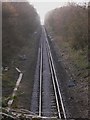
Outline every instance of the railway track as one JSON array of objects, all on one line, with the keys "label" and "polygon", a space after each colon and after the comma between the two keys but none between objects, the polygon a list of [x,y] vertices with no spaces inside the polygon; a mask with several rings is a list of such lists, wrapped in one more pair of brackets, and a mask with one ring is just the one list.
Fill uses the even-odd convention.
[{"label": "railway track", "polygon": [[[66,115],[65,111],[62,97],[58,82],[58,81],[55,69],[53,60],[49,44],[46,33],[44,28],[43,28],[41,40],[40,45],[39,51],[38,68],[38,80],[36,81],[36,85],[34,87],[38,88],[36,89],[38,90],[34,89],[35,90],[37,90],[35,91],[34,91],[35,95],[33,95],[33,98],[32,103],[33,101],[32,110],[33,112],[37,113],[39,117],[46,118],[53,118],[66,119]],[[36,106],[34,105],[34,99],[38,101]],[[35,108],[36,107],[36,112],[34,108],[34,111],[33,110],[33,106]],[[36,91],[37,91],[39,91],[37,92]],[[36,94],[37,93],[37,95]]]}]

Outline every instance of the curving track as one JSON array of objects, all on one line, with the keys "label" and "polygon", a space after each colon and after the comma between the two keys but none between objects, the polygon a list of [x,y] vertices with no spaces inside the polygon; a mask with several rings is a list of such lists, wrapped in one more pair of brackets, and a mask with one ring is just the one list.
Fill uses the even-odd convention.
[{"label": "curving track", "polygon": [[61,95],[60,88],[59,86],[57,77],[54,65],[52,56],[49,44],[44,27],[42,29],[42,34],[40,42],[39,50],[38,55],[37,65],[35,79],[33,91],[32,97],[31,110],[33,112],[37,114],[38,114],[39,117],[47,117],[45,118],[53,117],[53,118],[55,117],[61,119],[66,119],[66,115],[63,103],[63,100]]}]

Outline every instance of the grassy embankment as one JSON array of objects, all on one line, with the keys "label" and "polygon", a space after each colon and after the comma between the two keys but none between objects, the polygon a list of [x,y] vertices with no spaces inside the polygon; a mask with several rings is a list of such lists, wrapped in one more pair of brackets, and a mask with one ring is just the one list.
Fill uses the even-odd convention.
[{"label": "grassy embankment", "polygon": [[72,71],[77,75],[75,76],[79,76],[83,78],[87,78],[88,77],[87,73],[88,65],[88,8],[84,5],[81,6],[74,3],[70,4],[67,4],[69,5],[59,8],[58,8],[49,12],[46,16],[45,24],[48,31],[51,32],[54,37],[54,39],[58,46],[60,51],[61,52],[63,57],[65,57],[64,59],[68,60],[69,63],[73,65],[73,69]]},{"label": "grassy embankment", "polygon": [[[6,3],[2,3],[2,50],[2,59],[3,68],[7,67],[6,66],[10,69],[7,71],[3,70],[2,80],[2,84],[3,96],[4,104],[2,105],[5,105],[5,99],[7,102],[7,98],[10,97],[11,94],[13,89],[15,86],[16,80],[18,76],[17,71],[16,73],[15,67],[18,67],[20,64],[19,59],[17,59],[19,54],[21,54],[23,56],[25,51],[26,51],[31,54],[32,54],[32,52],[36,50],[33,49],[36,43],[35,42],[34,32],[39,28],[40,24],[39,17],[36,11],[33,7],[33,6],[26,2],[20,3],[16,2],[12,3],[8,2]],[[31,55],[31,61],[33,61],[33,56]],[[34,55],[35,53],[35,52],[33,53]],[[27,50],[28,48],[28,52]]]},{"label": "grassy embankment", "polygon": [[73,100],[70,101],[72,107],[73,106],[75,105],[78,111],[78,115],[76,114],[76,110],[74,113],[74,110],[71,106],[73,117],[75,116],[75,118],[79,116],[79,117],[83,118],[86,117],[87,119],[88,115],[88,81],[89,76],[88,71],[90,68],[90,66],[88,66],[88,29],[90,29],[90,28],[88,25],[88,10],[90,10],[86,5],[78,5],[74,3],[71,3],[67,5],[59,8],[57,8],[51,11],[46,15],[45,24],[48,33],[55,39],[52,41],[58,49],[58,52],[60,56],[60,60],[64,65],[64,67],[67,72],[69,76],[71,81],[75,80],[75,86],[69,87],[68,84],[69,81],[67,81],[67,88],[69,92],[73,99]]}]

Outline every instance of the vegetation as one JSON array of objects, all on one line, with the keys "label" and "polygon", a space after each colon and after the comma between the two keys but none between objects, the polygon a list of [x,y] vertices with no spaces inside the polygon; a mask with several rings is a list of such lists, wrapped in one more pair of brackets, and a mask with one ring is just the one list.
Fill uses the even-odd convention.
[{"label": "vegetation", "polygon": [[[88,39],[89,35],[88,34],[88,30],[90,30],[90,25],[88,25],[89,20],[90,18],[88,18],[90,9],[90,4],[88,8],[86,5],[86,4],[79,5],[74,3],[69,3],[68,5],[58,8],[55,9],[47,13],[45,20],[45,26],[48,34],[50,34],[52,39],[51,43],[55,46],[55,50],[57,50],[60,56],[59,55],[59,60],[64,63],[64,67],[67,72],[68,76],[69,74],[69,79],[74,80],[75,80],[76,85],[70,89],[69,88],[69,93],[72,97],[74,99],[70,101],[70,103],[73,107],[75,105],[77,108],[78,113],[82,115],[78,116],[79,115],[74,116],[75,114],[76,113],[72,113],[74,118],[78,117],[78,118],[81,116],[81,118],[84,118],[86,116],[87,119],[88,117],[88,112],[87,114],[88,104],[88,79],[90,76],[88,73],[88,69],[90,69],[90,64],[88,67],[88,52],[90,48],[88,46]],[[67,87],[67,92],[68,90],[68,85]],[[73,100],[74,102],[74,103],[72,102]],[[73,109],[72,111],[74,111]],[[57,48],[59,49],[56,49]]]},{"label": "vegetation", "polygon": [[87,68],[87,60],[88,44],[88,6],[87,8],[86,4],[80,5],[74,3],[70,3],[66,6],[62,6],[64,7],[57,8],[51,11],[46,15],[45,22],[46,29],[53,34],[60,49],[66,50],[68,55],[74,62],[78,68],[83,69]]},{"label": "vegetation", "polygon": [[36,11],[29,3],[25,2],[13,2],[9,3],[11,2],[4,3],[6,2],[2,3],[2,22],[3,20],[2,25],[2,46],[3,50],[2,53],[3,65],[8,65],[11,61],[12,57],[16,55],[18,52],[19,51],[20,51],[22,47],[26,45],[28,41],[27,39],[29,38],[30,41],[30,38],[34,32],[38,27],[40,24],[39,16],[38,15]]},{"label": "vegetation", "polygon": [[62,38],[63,36],[63,40],[68,40],[66,41],[70,42],[71,47],[75,49],[80,49],[85,50],[83,49],[87,46],[88,32],[88,8],[85,6],[80,6],[74,3],[70,4],[67,6],[63,6],[65,7],[58,8],[48,13],[46,17],[46,25],[50,27],[53,32],[58,35],[59,34]]},{"label": "vegetation", "polygon": [[[12,97],[11,96],[16,83],[16,81],[18,77],[18,73],[15,69],[15,67],[19,66],[21,69],[22,65],[24,68],[26,64],[21,64],[24,62],[26,63],[23,56],[25,55],[27,60],[29,55],[30,56],[30,60],[29,63],[27,63],[30,68],[33,67],[31,71],[29,70],[30,83],[32,82],[34,78],[33,77],[35,65],[35,58],[38,44],[36,47],[36,45],[41,32],[40,29],[40,20],[39,16],[36,11],[34,7],[27,2],[3,2],[2,5],[2,62],[3,66],[2,81],[2,94],[3,96],[2,101],[3,107],[6,106],[7,106],[8,98]],[[12,99],[16,99],[17,101],[17,96],[19,96],[19,94]],[[37,34],[33,34],[36,32],[37,30]],[[16,106],[16,103],[13,105]],[[29,87],[27,86],[26,86],[27,88]],[[29,91],[30,93],[30,88]]]}]

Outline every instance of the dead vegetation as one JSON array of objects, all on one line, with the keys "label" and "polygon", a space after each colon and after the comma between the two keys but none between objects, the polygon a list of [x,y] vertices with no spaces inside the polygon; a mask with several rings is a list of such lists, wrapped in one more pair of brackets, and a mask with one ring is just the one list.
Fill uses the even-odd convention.
[{"label": "dead vegetation", "polygon": [[[28,64],[29,75],[27,79],[31,79],[25,82],[30,82],[32,83],[34,75],[34,73],[35,59],[37,48],[38,39],[39,39],[41,31],[40,28],[40,23],[39,16],[33,6],[31,5],[27,2],[3,2],[2,5],[2,70],[3,68],[2,75],[2,85],[3,107],[7,107],[7,103],[11,96],[17,80],[18,78],[18,72],[14,69],[17,67],[21,68],[19,69],[24,69],[25,66],[27,70],[26,64]],[[17,97],[17,96],[21,96],[22,90],[21,92],[19,91],[16,96],[15,100]],[[31,93],[31,89],[29,85],[29,87],[30,89],[29,93]],[[15,108],[17,106],[16,103],[14,104]],[[27,87],[28,90],[28,85],[27,85],[25,89],[25,91]],[[30,72],[30,68],[33,67],[31,71]],[[37,32],[37,34],[33,34],[36,32]],[[30,85],[33,86],[31,83]]]},{"label": "dead vegetation", "polygon": [[[72,88],[72,91],[70,92],[72,95],[74,99],[76,106],[78,106],[77,109],[79,109],[80,114],[79,115],[83,118],[88,116],[88,94],[88,76],[89,78],[88,70],[90,69],[88,65],[88,27],[89,29],[88,22],[88,12],[89,8],[85,5],[87,4],[79,5],[75,3],[71,3],[66,6],[58,8],[55,9],[49,12],[46,16],[45,22],[45,26],[49,34],[52,36],[53,40],[52,43],[53,41],[56,45],[58,49],[58,51],[61,57],[60,61],[64,62],[65,68],[72,79],[75,80],[76,84],[76,86]],[[78,117],[77,115],[74,117]]]},{"label": "dead vegetation", "polygon": [[39,17],[36,11],[29,3],[25,2],[20,3],[16,2],[13,2],[9,3],[11,2],[4,3],[6,2],[2,3],[2,50],[3,48],[2,52],[3,66],[8,65],[10,62],[13,56],[19,52],[17,51],[20,51],[23,46],[27,45],[28,41],[28,37],[30,41],[30,39],[32,36],[32,35],[36,29],[37,29],[40,24]]}]

